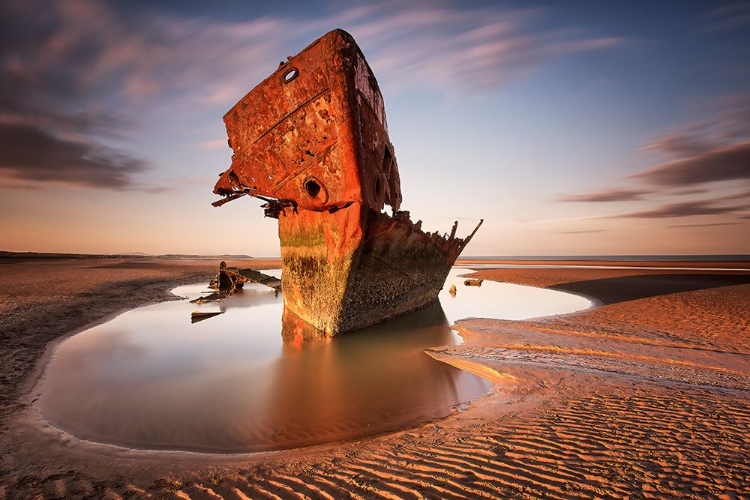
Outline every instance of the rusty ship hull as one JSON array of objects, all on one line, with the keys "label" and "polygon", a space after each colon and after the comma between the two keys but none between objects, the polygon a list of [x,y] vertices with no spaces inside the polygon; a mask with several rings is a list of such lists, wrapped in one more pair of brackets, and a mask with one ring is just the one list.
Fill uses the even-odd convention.
[{"label": "rusty ship hull", "polygon": [[449,235],[422,232],[420,222],[412,223],[408,212],[400,211],[402,198],[397,162],[388,134],[383,100],[376,79],[354,39],[342,30],[333,30],[278,66],[278,70],[243,97],[224,117],[230,146],[234,151],[231,167],[221,175],[213,191],[223,197],[215,206],[247,194],[265,200],[265,215],[278,219],[285,314],[292,313],[328,336],[356,330],[417,310],[435,300],[453,263],[476,231],[464,239],[456,237],[456,225]]}]

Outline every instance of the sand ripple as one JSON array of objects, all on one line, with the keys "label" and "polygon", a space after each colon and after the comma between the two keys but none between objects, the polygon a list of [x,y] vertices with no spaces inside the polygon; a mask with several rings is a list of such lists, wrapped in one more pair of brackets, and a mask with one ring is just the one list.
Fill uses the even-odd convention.
[{"label": "sand ripple", "polygon": [[[562,498],[750,498],[750,299],[750,286],[738,280],[724,287],[720,278],[676,277],[655,288],[654,280],[631,275],[629,297],[610,294],[607,305],[573,316],[521,323],[474,320],[460,323],[468,342],[459,346],[430,351],[434,357],[482,374],[496,382],[494,393],[443,419],[409,430],[365,440],[266,455],[201,460],[177,455],[161,461],[153,457],[132,459],[125,451],[109,464],[97,453],[72,455],[77,447],[66,442],[40,451],[21,441],[13,442],[31,454],[24,463],[22,451],[3,453],[4,467],[0,469],[0,498],[171,498],[175,499],[402,498]],[[550,287],[576,279],[580,289],[607,288],[598,279],[610,279],[609,270],[584,281],[579,270],[562,276],[538,275]]]},{"label": "sand ripple", "polygon": [[[429,424],[409,433],[382,438],[312,462],[289,463],[246,470],[220,470],[192,480],[160,480],[146,488],[115,481],[96,483],[72,471],[14,485],[12,492],[23,492],[23,497],[91,496],[109,498],[346,498],[623,498],[635,495],[644,498],[721,498],[740,498],[750,490],[750,463],[747,458],[750,405],[731,391],[719,391],[637,382],[614,384],[599,377],[579,374],[559,385],[560,380],[549,380],[558,386],[536,410],[508,414],[492,422],[458,426]],[[524,388],[512,397],[531,396]],[[17,497],[6,489],[9,498]]]}]

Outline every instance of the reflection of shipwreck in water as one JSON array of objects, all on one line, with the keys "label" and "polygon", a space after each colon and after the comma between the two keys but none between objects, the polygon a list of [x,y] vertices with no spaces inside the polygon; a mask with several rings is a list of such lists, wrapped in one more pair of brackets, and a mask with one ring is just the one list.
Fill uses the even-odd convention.
[{"label": "reflection of shipwreck in water", "polygon": [[[225,197],[216,206],[246,194],[263,199],[266,216],[278,218],[285,306],[297,316],[329,335],[360,329],[418,309],[435,300],[451,267],[476,230],[466,239],[456,238],[456,224],[449,235],[422,232],[420,222],[412,223],[407,212],[399,211],[402,198],[397,163],[388,136],[383,101],[376,79],[351,35],[336,29],[311,44],[304,51],[281,64],[277,71],[246,95],[224,117],[233,154],[231,167],[221,175],[214,192]],[[393,217],[383,212],[386,205],[393,209]]]}]

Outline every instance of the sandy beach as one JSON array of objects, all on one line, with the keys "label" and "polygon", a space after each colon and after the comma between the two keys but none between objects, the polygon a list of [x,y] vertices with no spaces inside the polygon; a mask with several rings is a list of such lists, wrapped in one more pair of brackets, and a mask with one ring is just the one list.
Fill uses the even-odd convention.
[{"label": "sandy beach", "polygon": [[[451,416],[406,430],[355,441],[277,452],[235,455],[140,451],[82,441],[46,425],[34,407],[35,388],[55,348],[63,339],[134,307],[174,298],[168,291],[178,285],[206,280],[217,270],[218,259],[82,258],[78,259],[1,259],[0,269],[0,498],[629,498],[750,498],[750,262],[564,262],[574,267],[549,267],[553,262],[510,262],[541,267],[480,269],[476,277],[571,292],[594,300],[595,307],[573,314],[522,321],[466,319],[455,325],[465,340],[461,345],[430,349],[430,356],[490,379],[494,391],[456,410]],[[279,267],[278,261],[251,259],[227,264],[258,268]],[[481,266],[501,263],[481,260]],[[632,268],[600,268],[608,265]]]}]

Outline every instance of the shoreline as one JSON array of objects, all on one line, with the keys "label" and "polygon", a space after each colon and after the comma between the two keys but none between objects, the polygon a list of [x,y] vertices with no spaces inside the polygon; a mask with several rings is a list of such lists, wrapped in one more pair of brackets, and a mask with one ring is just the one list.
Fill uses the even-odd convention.
[{"label": "shoreline", "polygon": [[[750,491],[745,432],[750,420],[750,342],[750,277],[746,273],[646,271],[633,269],[527,268],[484,269],[475,274],[483,278],[562,290],[587,291],[602,305],[567,315],[518,322],[472,319],[457,322],[464,344],[429,350],[428,355],[488,378],[491,374],[494,390],[446,418],[401,431],[352,441],[292,450],[235,455],[131,450],[82,442],[51,429],[41,432],[34,428],[31,390],[55,347],[67,337],[92,326],[87,314],[99,315],[94,325],[136,306],[169,299],[169,289],[214,273],[218,262],[179,261],[147,263],[125,259],[108,262],[81,260],[38,266],[38,261],[4,266],[22,266],[0,278],[3,299],[0,320],[4,334],[2,361],[10,360],[22,347],[30,351],[0,368],[3,383],[0,410],[0,499],[37,495],[77,497],[88,495],[199,497],[209,490],[224,497],[261,496],[271,492],[324,497],[353,492],[364,498],[420,491],[429,496],[565,496],[575,491],[582,496],[629,494],[661,496],[690,491],[716,497]],[[617,408],[628,403],[654,436],[640,447],[624,438],[607,443],[601,440],[635,429]],[[691,439],[678,439],[672,435],[705,425],[692,417],[706,414],[716,422],[717,442],[701,431]],[[600,446],[613,448],[629,460],[612,458],[608,469],[584,457]],[[705,456],[713,446],[740,465],[733,469],[711,461],[702,465],[690,457]],[[664,476],[642,467],[640,480],[626,471],[628,462],[637,463],[645,448],[657,460],[648,462]],[[642,419],[659,412],[685,424],[681,426]],[[238,264],[250,267],[270,267],[279,262],[252,259]],[[530,435],[546,436],[544,446],[518,433],[529,428]],[[596,403],[602,410],[586,416],[581,410]],[[71,318],[68,309],[95,309]],[[50,280],[47,296],[34,286]],[[88,292],[75,289],[81,282],[94,284]],[[547,472],[548,460],[565,462]],[[575,444],[564,437],[578,433],[582,436]],[[609,429],[611,435],[592,432],[599,426]],[[663,407],[658,398],[671,402],[675,410]],[[685,464],[668,464],[679,454]],[[53,319],[58,330],[42,326]],[[456,266],[470,267],[463,259]],[[711,406],[695,407],[702,400]]]}]

